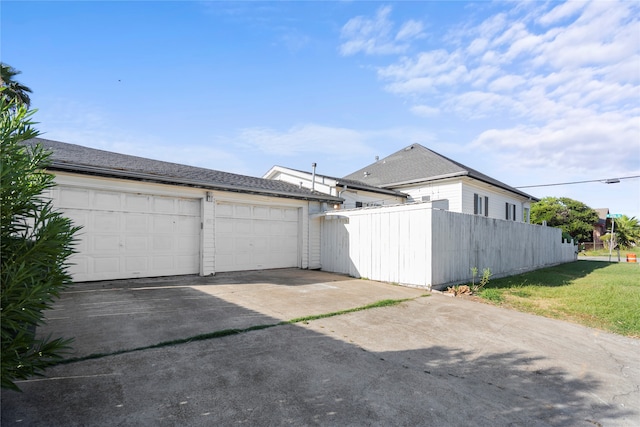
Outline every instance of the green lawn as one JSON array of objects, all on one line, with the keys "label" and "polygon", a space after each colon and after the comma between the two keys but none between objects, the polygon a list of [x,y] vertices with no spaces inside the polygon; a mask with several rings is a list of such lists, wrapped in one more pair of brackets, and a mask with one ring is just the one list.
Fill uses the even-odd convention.
[{"label": "green lawn", "polygon": [[578,261],[515,276],[492,280],[481,292],[479,296],[488,302],[507,307],[548,317],[561,319],[633,337],[640,337],[640,263],[611,263],[595,261]]},{"label": "green lawn", "polygon": [[[609,249],[600,249],[598,250],[586,250],[585,252],[581,252],[579,256],[609,256]],[[640,247],[634,247],[629,249],[620,249],[620,256],[622,260],[626,260],[626,254],[635,254],[640,260]],[[617,261],[617,250],[614,249],[612,252],[612,260],[615,255]],[[588,249],[588,243],[587,246]]]}]

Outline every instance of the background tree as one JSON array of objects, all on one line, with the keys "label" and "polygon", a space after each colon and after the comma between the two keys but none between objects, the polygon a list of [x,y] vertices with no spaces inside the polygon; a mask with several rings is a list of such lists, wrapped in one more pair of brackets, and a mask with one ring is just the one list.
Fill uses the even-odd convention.
[{"label": "background tree", "polygon": [[566,197],[559,198],[547,197],[533,204],[531,208],[531,222],[537,224],[542,224],[545,220],[548,226],[557,227],[563,230],[563,232],[574,238],[576,242],[589,241],[592,239],[594,224],[596,224],[599,218],[596,211],[583,203]]},{"label": "background tree", "polygon": [[3,87],[0,93],[1,116],[0,193],[0,280],[1,294],[0,328],[1,332],[0,351],[1,387],[19,390],[14,381],[36,375],[41,375],[45,368],[59,360],[71,341],[60,338],[35,339],[35,326],[43,324],[43,312],[49,309],[61,290],[72,282],[66,270],[68,257],[73,253],[74,234],[79,229],[53,209],[51,202],[42,193],[54,185],[53,175],[45,171],[51,154],[38,145],[32,146],[23,142],[39,134],[32,127],[31,112],[14,98],[5,96]]},{"label": "background tree", "polygon": [[29,94],[33,92],[30,88],[14,80],[16,75],[21,74],[21,72],[4,63],[0,62],[0,87],[3,88],[2,93],[2,98],[8,103],[14,100],[17,105],[24,105],[29,109],[31,100]]},{"label": "background tree", "polygon": [[[615,238],[614,242],[623,249],[627,249],[633,246],[640,244],[640,222],[634,217],[630,217],[623,215],[622,217],[614,219],[615,223],[614,230]],[[602,237],[602,240],[610,240],[612,234],[608,233]]]}]

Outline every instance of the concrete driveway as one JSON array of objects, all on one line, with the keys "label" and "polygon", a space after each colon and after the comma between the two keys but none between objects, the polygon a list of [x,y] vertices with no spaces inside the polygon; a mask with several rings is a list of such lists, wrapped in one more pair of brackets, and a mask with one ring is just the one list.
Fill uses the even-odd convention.
[{"label": "concrete driveway", "polygon": [[[79,284],[64,294],[39,333],[76,337],[74,357],[96,356],[48,369],[47,376],[18,383],[24,393],[2,391],[2,426],[69,426],[358,425],[449,426],[640,426],[640,341],[556,320],[542,318],[466,300],[435,294],[426,297],[424,291],[319,272],[288,269],[270,271],[224,274],[206,278],[192,276]],[[280,321],[360,307],[384,299],[412,299],[392,307],[377,308],[292,324],[277,325]],[[223,330],[242,329],[264,325],[269,326],[232,335],[150,348],[150,346]]]}]

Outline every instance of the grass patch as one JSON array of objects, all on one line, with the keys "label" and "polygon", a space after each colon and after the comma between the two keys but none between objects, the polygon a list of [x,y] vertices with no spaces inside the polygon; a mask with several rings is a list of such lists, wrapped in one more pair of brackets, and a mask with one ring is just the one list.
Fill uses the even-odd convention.
[{"label": "grass patch", "polygon": [[[579,257],[584,256],[609,256],[609,249],[599,249],[597,250],[587,250],[579,254]],[[628,249],[620,249],[620,253],[621,259],[626,259],[626,254],[636,254],[637,257],[640,257],[640,247],[635,247]],[[611,254],[613,259],[614,255],[617,261],[617,249],[614,249]]]},{"label": "grass patch", "polygon": [[[296,318],[286,321],[269,324],[256,325],[242,329],[227,329],[174,340],[166,341],[155,344],[105,353],[95,353],[85,356],[65,359],[56,363],[56,365],[61,365],[113,356],[147,350],[174,346],[182,344],[225,337],[233,335],[285,325],[332,317],[355,312],[376,308],[393,306],[420,297],[394,300],[390,299],[381,300],[367,305],[339,311],[315,315]],[[420,296],[421,297],[428,296],[428,293]]]},{"label": "grass patch", "polygon": [[632,337],[640,337],[640,268],[639,264],[608,263],[593,261],[579,261],[501,279],[495,279],[478,295],[485,300],[506,307],[548,317],[566,320]]},{"label": "grass patch", "polygon": [[284,324],[290,324],[302,322],[306,322],[345,314],[355,312],[376,308],[392,306],[414,299],[415,298],[408,298],[406,299],[401,299],[395,300],[389,299],[381,300],[371,304],[359,307],[328,313],[295,318],[285,322],[281,322]]},{"label": "grass patch", "polygon": [[495,303],[499,303],[503,302],[504,299],[500,290],[493,288],[486,288],[481,291],[479,295],[482,298]]}]

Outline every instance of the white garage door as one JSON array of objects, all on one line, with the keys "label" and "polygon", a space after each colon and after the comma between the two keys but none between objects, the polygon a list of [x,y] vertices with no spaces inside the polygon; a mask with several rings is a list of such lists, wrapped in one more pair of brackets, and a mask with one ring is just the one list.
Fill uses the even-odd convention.
[{"label": "white garage door", "polygon": [[215,268],[217,272],[278,268],[297,267],[299,263],[299,228],[298,209],[290,207],[280,207],[217,202],[215,210],[216,214],[215,231]]},{"label": "white garage door", "polygon": [[58,187],[55,205],[77,225],[84,226],[79,235],[78,253],[70,259],[74,265],[69,269],[75,281],[105,280],[140,277],[150,277],[198,273],[200,253],[200,200],[139,194],[64,187]]}]

